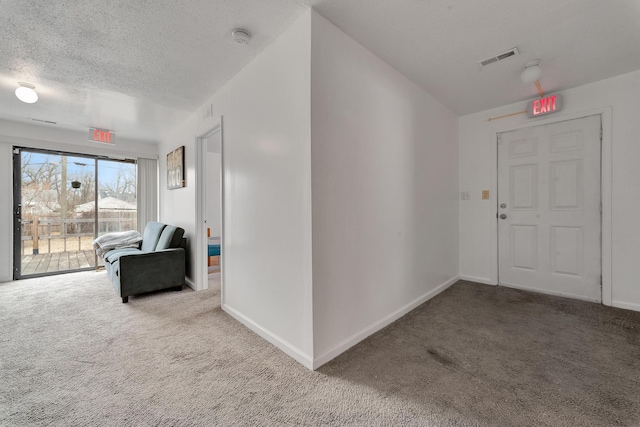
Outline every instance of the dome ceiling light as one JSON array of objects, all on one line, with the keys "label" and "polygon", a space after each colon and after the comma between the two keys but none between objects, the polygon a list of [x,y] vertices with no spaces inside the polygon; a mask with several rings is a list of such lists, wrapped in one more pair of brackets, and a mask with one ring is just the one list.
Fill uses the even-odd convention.
[{"label": "dome ceiling light", "polygon": [[541,75],[542,71],[539,65],[540,61],[541,60],[538,59],[528,62],[524,65],[523,70],[520,77],[523,83],[532,83],[538,80]]},{"label": "dome ceiling light", "polygon": [[526,63],[523,67],[523,70],[520,77],[523,83],[530,83],[535,82],[536,87],[542,99],[545,96],[538,80],[543,72],[539,66],[540,60],[536,59]]},{"label": "dome ceiling light", "polygon": [[35,90],[35,86],[28,83],[19,82],[19,87],[15,91],[16,97],[22,102],[30,104],[34,103],[38,100],[38,96]]}]

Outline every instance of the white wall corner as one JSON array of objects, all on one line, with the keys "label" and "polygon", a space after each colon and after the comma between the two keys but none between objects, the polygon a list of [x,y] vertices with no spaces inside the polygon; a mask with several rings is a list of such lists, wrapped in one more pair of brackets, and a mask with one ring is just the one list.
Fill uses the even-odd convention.
[{"label": "white wall corner", "polygon": [[197,290],[196,288],[196,284],[190,278],[186,277],[185,278],[185,284],[195,291]]},{"label": "white wall corner", "polygon": [[394,322],[424,303],[447,289],[459,280],[459,276],[455,276],[395,311],[373,323],[369,326],[341,342],[332,349],[313,359],[313,370],[317,369],[373,334]]},{"label": "white wall corner", "polygon": [[461,280],[469,281],[471,282],[489,285],[498,285],[497,281],[495,281],[489,278],[487,278],[472,276],[460,275],[459,278]]},{"label": "white wall corner", "polygon": [[286,354],[294,359],[305,367],[311,370],[315,369],[312,357],[279,336],[259,325],[251,319],[238,311],[225,304],[220,307],[235,319],[266,340],[281,350]]}]

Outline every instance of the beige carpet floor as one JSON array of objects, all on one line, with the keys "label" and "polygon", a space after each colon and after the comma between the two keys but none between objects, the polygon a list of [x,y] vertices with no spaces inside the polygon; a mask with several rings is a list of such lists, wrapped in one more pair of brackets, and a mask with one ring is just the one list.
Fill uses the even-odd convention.
[{"label": "beige carpet floor", "polygon": [[307,370],[224,313],[219,306],[219,290],[163,292],[130,298],[129,304],[121,304],[104,272],[86,272],[0,284],[0,426],[181,426],[360,425],[471,426],[475,425],[534,426],[640,425],[640,314],[583,302],[482,285],[461,282],[313,373]]}]

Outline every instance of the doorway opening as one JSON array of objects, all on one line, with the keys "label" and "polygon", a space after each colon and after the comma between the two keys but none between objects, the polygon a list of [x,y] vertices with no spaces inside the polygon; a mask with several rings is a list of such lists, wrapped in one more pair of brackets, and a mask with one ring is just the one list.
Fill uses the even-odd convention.
[{"label": "doorway opening", "polygon": [[223,167],[224,163],[224,156],[222,132],[222,125],[221,121],[208,131],[196,138],[197,157],[196,162],[196,259],[195,290],[206,290],[212,286],[221,289],[221,299],[224,295],[224,199],[223,195],[224,181]]},{"label": "doorway opening", "polygon": [[505,132],[498,133],[497,163],[498,167],[497,227],[498,233],[498,284],[545,293],[598,302],[603,301],[602,278],[603,265],[602,248],[602,155],[602,117],[595,115]]},{"label": "doorway opening", "polygon": [[209,279],[215,278],[220,276],[221,239],[221,228],[222,226],[221,217],[221,147],[219,133],[217,133],[206,139],[207,147],[205,175],[206,175],[206,221],[207,226],[208,274]]},{"label": "doorway opening", "polygon": [[110,232],[137,229],[137,173],[135,160],[119,160],[81,154],[28,148],[14,147],[13,154],[14,192],[14,280],[18,279],[94,269],[103,265],[104,261],[96,256],[92,243],[97,236]]}]

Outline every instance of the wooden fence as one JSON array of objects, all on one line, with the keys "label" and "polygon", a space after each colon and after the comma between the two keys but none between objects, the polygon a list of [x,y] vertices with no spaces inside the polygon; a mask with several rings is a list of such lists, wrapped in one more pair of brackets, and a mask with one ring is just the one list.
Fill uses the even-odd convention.
[{"label": "wooden fence", "polygon": [[[94,218],[68,218],[63,220],[59,218],[34,218],[22,220],[21,255],[29,254],[52,253],[72,251],[92,250],[92,242],[96,236],[95,227],[96,223]],[[133,218],[124,218],[120,216],[116,218],[99,218],[98,223],[99,234],[114,231],[122,231],[136,229],[137,220]]]}]

